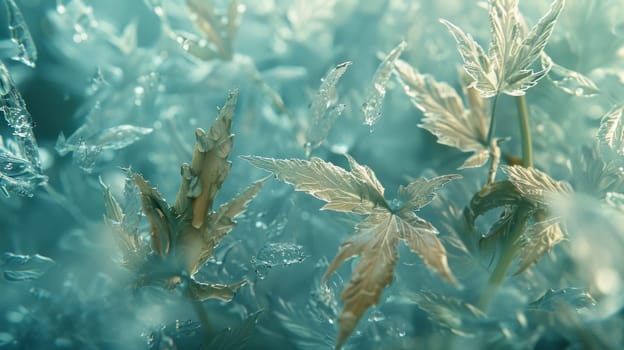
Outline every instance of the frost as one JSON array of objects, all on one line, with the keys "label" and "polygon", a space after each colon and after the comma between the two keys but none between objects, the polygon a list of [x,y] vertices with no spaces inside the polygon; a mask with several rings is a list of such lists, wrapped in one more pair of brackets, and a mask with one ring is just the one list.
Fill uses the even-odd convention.
[{"label": "frost", "polygon": [[395,62],[405,49],[407,45],[405,41],[401,41],[396,47],[392,49],[379,65],[374,75],[371,83],[372,87],[368,91],[364,102],[361,108],[365,117],[364,124],[371,126],[376,123],[381,116],[381,111],[384,98],[386,94],[386,90],[388,82],[393,71]]},{"label": "frost", "polygon": [[351,63],[347,61],[332,68],[321,80],[321,85],[310,107],[311,121],[307,128],[305,135],[305,142],[306,152],[309,156],[311,150],[319,146],[327,137],[335,121],[343,112],[345,108],[345,104],[336,104],[336,85]]},{"label": "frost", "polygon": [[122,149],[140,140],[153,132],[152,128],[139,127],[134,125],[124,124],[102,129],[100,125],[102,123],[101,108],[100,104],[96,103],[94,107],[88,113],[86,122],[71,135],[67,139],[61,131],[55,146],[56,151],[63,156],[73,151],[73,161],[84,170],[89,172],[93,170],[95,166],[99,156],[102,151],[113,151]]},{"label": "frost", "polygon": [[34,255],[20,255],[8,252],[3,254],[0,260],[0,268],[3,272],[4,278],[9,281],[14,282],[24,281],[37,279],[44,275],[55,263],[52,259],[38,254]]},{"label": "frost", "polygon": [[0,73],[2,76],[2,90],[8,91],[0,96],[0,110],[3,114],[6,121],[13,130],[13,135],[17,138],[21,152],[37,171],[40,172],[41,168],[37,143],[32,129],[33,125],[31,116],[21,95],[16,88],[14,83],[9,75],[8,71],[2,62],[0,62]]},{"label": "frost", "polygon": [[38,145],[32,129],[32,119],[20,94],[17,90],[5,65],[0,61],[0,110],[12,131],[15,140],[4,141],[0,136],[0,187],[6,196],[11,192],[32,197],[36,187],[45,184],[48,178],[42,174]]},{"label": "frost", "polygon": [[587,290],[577,288],[565,288],[557,290],[550,289],[538,299],[530,303],[527,307],[528,310],[533,310],[555,312],[563,305],[568,305],[574,307],[575,309],[590,308],[594,307],[596,305],[596,301]]},{"label": "frost", "polygon": [[254,266],[257,274],[260,279],[264,279],[268,273],[270,269],[279,266],[287,266],[303,262],[307,257],[303,246],[292,243],[266,243],[254,258],[252,258],[252,263]]},{"label": "frost", "polygon": [[620,155],[624,155],[624,128],[623,124],[624,112],[624,106],[619,106],[613,108],[603,116],[600,123],[600,127],[598,131],[598,140],[609,147],[616,153]]},{"label": "frost", "polygon": [[4,0],[6,8],[9,25],[9,30],[11,35],[11,39],[18,49],[18,54],[12,58],[19,61],[31,67],[35,67],[37,56],[37,50],[27,25],[18,6],[17,5],[14,0]]},{"label": "frost", "polygon": [[552,59],[544,53],[542,55],[542,65],[545,67],[551,67],[547,76],[549,80],[563,91],[571,95],[579,97],[591,97],[597,95],[600,91],[594,82],[588,77],[578,72],[574,71],[552,62]]}]

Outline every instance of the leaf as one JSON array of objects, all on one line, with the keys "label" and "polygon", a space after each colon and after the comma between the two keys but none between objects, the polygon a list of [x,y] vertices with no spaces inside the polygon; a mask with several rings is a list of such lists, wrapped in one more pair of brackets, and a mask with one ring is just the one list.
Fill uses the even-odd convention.
[{"label": "leaf", "polygon": [[232,117],[236,102],[237,94],[236,90],[229,94],[224,105],[217,113],[217,117],[207,133],[200,129],[196,130],[196,143],[191,164],[183,164],[181,168],[182,180],[174,205],[170,206],[154,187],[139,174],[128,171],[130,177],[138,189],[141,200],[141,209],[150,222],[151,251],[142,249],[140,235],[137,231],[138,224],[131,218],[137,215],[138,207],[133,201],[137,195],[126,182],[125,196],[126,202],[122,207],[110,193],[107,187],[103,184],[107,214],[107,220],[116,230],[121,232],[121,246],[124,256],[124,264],[137,271],[136,286],[156,285],[166,289],[172,289],[182,284],[186,296],[195,300],[214,298],[229,301],[237,289],[247,281],[229,285],[201,283],[193,279],[194,275],[208,258],[212,256],[217,245],[234,227],[236,223],[235,218],[243,213],[251,200],[258,192],[267,179],[259,180],[228,202],[220,206],[215,212],[212,209],[215,198],[231,167],[228,157],[233,144],[233,136],[231,132]]},{"label": "leaf", "polygon": [[[195,149],[190,167],[190,172],[193,179],[188,193],[178,193],[178,198],[182,196],[194,197],[192,209],[192,226],[199,229],[205,222],[206,216],[211,208],[215,197],[230,170],[231,164],[227,159],[233,144],[233,136],[230,131],[232,122],[232,118],[238,95],[238,90],[230,93],[224,105],[218,112],[217,117],[208,134],[201,129],[197,129]],[[190,215],[189,211],[183,209],[179,214]]]},{"label": "leaf", "polygon": [[465,152],[474,152],[473,156],[466,161],[462,167],[475,167],[483,165],[489,158],[489,152],[486,146],[487,129],[489,124],[489,115],[483,110],[488,108],[477,94],[470,95],[471,88],[466,89],[470,97],[470,101],[474,104],[474,110],[466,110],[456,90],[446,83],[437,81],[431,76],[421,74],[404,61],[399,60],[395,61],[395,71],[406,93],[411,99],[413,103],[425,116],[419,127],[426,129],[437,137],[438,143],[453,147]]},{"label": "leaf", "polygon": [[551,58],[543,52],[542,55],[542,66],[551,66],[547,76],[550,81],[561,90],[571,95],[579,97],[592,97],[598,94],[600,91],[594,82],[588,77],[578,72],[569,69],[557,64],[553,63]]},{"label": "leaf", "polygon": [[307,126],[304,144],[306,148],[306,153],[309,155],[312,149],[318,147],[327,137],[336,119],[341,115],[345,108],[344,104],[336,104],[335,100],[336,90],[336,85],[342,76],[353,62],[347,61],[332,68],[321,80],[321,85],[317,93],[310,106],[311,124]]},{"label": "leaf", "polygon": [[524,28],[524,24],[518,10],[518,0],[492,0],[489,5],[489,16],[492,35],[489,45],[489,50],[487,54],[473,38],[451,23],[445,20],[440,20],[449,30],[458,44],[458,50],[464,61],[464,67],[466,71],[474,80],[472,84],[484,97],[490,97],[503,93],[514,96],[524,95],[525,90],[533,86],[547,73],[550,67],[545,65],[540,71],[533,70],[533,65],[540,57],[554,29],[555,24],[564,6],[564,0],[554,0],[549,10],[527,34]]},{"label": "leaf", "polygon": [[405,186],[400,186],[398,191],[399,197],[403,199],[402,207],[408,210],[417,210],[429,204],[436,197],[436,191],[440,189],[449,182],[460,178],[462,176],[453,174],[451,175],[446,175],[440,176],[430,179],[428,179],[421,177]]},{"label": "leaf", "polygon": [[612,150],[619,155],[624,155],[624,128],[622,124],[623,118],[624,106],[618,106],[613,108],[601,118],[600,126],[598,132],[598,140],[602,143],[606,145]]},{"label": "leaf", "polygon": [[400,240],[404,240],[411,250],[420,255],[428,266],[442,277],[451,283],[457,283],[447,263],[446,250],[437,237],[437,230],[428,222],[417,216],[414,211],[428,204],[435,197],[435,191],[448,182],[460,176],[454,175],[441,176],[429,180],[422,178],[400,189],[401,205],[395,210],[391,210],[383,196],[384,190],[371,168],[359,164],[351,157],[346,155],[351,168],[350,172],[315,157],[310,160],[264,158],[252,156],[243,157],[255,166],[273,172],[277,178],[295,186],[296,190],[305,192],[328,203],[322,208],[368,215],[355,226],[355,232],[343,243],[334,259],[324,274],[323,283],[347,260],[355,256],[360,256],[351,278],[341,295],[344,305],[339,320],[340,328],[336,348],[340,348],[354,329],[366,310],[379,302],[383,289],[392,282],[394,271],[398,258],[398,245]]},{"label": "leaf", "polygon": [[545,173],[533,168],[527,168],[520,166],[503,166],[501,170],[508,176],[509,180],[521,195],[526,199],[540,206],[548,206],[550,202],[549,197],[553,195],[567,195],[571,194],[572,190],[571,186],[565,182],[555,181]]},{"label": "leaf", "polygon": [[371,126],[381,117],[381,111],[382,105],[386,92],[386,87],[393,70],[395,62],[407,46],[406,41],[401,41],[396,47],[392,49],[379,65],[374,75],[371,84],[373,88],[369,88],[365,101],[361,108],[365,117],[365,124]]},{"label": "leaf", "polygon": [[549,219],[537,222],[530,226],[524,234],[524,239],[517,270],[514,274],[519,274],[538,261],[542,255],[554,247],[558,243],[563,240],[564,236],[559,223],[561,218],[549,218]]},{"label": "leaf", "polygon": [[3,271],[3,275],[6,280],[12,282],[17,282],[37,279],[44,275],[55,263],[52,259],[38,254],[34,255],[22,255],[6,252],[0,258],[0,269]]},{"label": "leaf", "polygon": [[411,97],[413,103],[424,113],[425,117],[419,126],[429,131],[438,138],[438,142],[458,149],[465,152],[473,152],[472,156],[467,159],[459,168],[479,167],[485,164],[490,157],[490,151],[486,145],[486,140],[489,123],[488,104],[482,99],[474,88],[467,86],[466,79],[462,79],[464,93],[468,98],[470,109],[465,109],[455,89],[443,82],[438,82],[430,76],[421,74],[405,62],[398,60],[395,64],[395,69],[407,95]]},{"label": "leaf", "polygon": [[328,203],[321,210],[333,210],[343,212],[351,212],[359,214],[370,214],[378,207],[387,205],[383,196],[383,187],[381,193],[377,186],[378,180],[371,180],[365,172],[348,172],[341,168],[315,157],[308,160],[293,159],[285,160],[252,156],[243,156],[242,158],[259,168],[272,172],[278,179],[295,186],[295,190],[305,192]]}]

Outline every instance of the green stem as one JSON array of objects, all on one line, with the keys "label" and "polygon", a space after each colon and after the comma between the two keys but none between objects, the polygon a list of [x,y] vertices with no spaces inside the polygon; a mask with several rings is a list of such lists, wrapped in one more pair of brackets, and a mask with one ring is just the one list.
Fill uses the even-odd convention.
[{"label": "green stem", "polygon": [[487,313],[490,304],[496,292],[502,284],[506,276],[508,271],[512,264],[521,246],[519,243],[520,236],[523,232],[526,225],[526,222],[518,224],[507,243],[503,248],[503,252],[494,270],[489,277],[488,284],[485,290],[482,294],[477,305],[481,310]]},{"label": "green stem", "polygon": [[199,319],[207,344],[211,338],[211,333],[212,335],[211,328],[209,318],[207,313],[202,302],[198,301],[191,301],[194,310]]},{"label": "green stem", "polygon": [[528,115],[525,94],[516,98],[521,133],[522,149],[522,165],[525,167],[533,167],[532,147],[531,134]]},{"label": "green stem", "polygon": [[490,123],[486,140],[486,145],[490,145],[495,127],[495,115],[499,94],[496,94],[493,100],[491,114],[490,119]]}]

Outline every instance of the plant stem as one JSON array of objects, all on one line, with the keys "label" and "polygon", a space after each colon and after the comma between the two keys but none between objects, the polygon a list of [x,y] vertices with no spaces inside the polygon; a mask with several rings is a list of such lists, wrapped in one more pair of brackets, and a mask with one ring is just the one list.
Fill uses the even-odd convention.
[{"label": "plant stem", "polygon": [[199,319],[203,333],[207,343],[208,344],[212,334],[211,329],[209,318],[207,313],[204,307],[202,302],[198,301],[191,301],[194,310]]},{"label": "plant stem", "polygon": [[498,289],[502,284],[511,265],[516,255],[517,249],[514,244],[510,244],[505,249],[496,267],[490,276],[487,286],[484,292],[482,293],[477,306],[483,311],[487,313],[489,305]]},{"label": "plant stem", "polygon": [[490,275],[487,286],[484,292],[482,293],[477,305],[482,311],[487,312],[491,302],[496,292],[502,284],[506,276],[508,271],[512,264],[521,246],[520,242],[520,238],[526,227],[527,221],[526,215],[524,218],[520,218],[519,222],[517,222],[513,231],[505,245],[504,245],[502,254],[494,270]]},{"label": "plant stem", "polygon": [[525,167],[533,167],[532,147],[531,134],[528,115],[525,95],[517,96],[516,100],[517,104],[519,121],[520,125],[522,146],[522,165]]},{"label": "plant stem", "polygon": [[490,119],[490,123],[486,140],[486,144],[489,145],[491,142],[493,135],[493,134],[495,127],[495,114],[498,100],[499,94],[496,94],[493,100],[491,114]]}]

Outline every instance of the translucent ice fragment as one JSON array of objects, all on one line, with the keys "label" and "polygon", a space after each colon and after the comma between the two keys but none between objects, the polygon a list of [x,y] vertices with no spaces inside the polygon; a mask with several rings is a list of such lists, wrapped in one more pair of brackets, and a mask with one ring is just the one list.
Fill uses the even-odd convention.
[{"label": "translucent ice fragment", "polygon": [[17,137],[21,150],[22,155],[33,165],[37,172],[41,172],[41,168],[37,143],[32,130],[32,118],[21,95],[15,86],[5,66],[0,61],[0,111],[13,131],[13,135]]},{"label": "translucent ice fragment", "polygon": [[103,130],[94,140],[94,143],[99,146],[104,150],[116,150],[124,148],[139,140],[144,136],[149,134],[154,130],[151,128],[144,128],[125,124]]},{"label": "translucent ice fragment", "polygon": [[35,63],[37,59],[37,50],[27,25],[18,6],[17,5],[14,0],[4,0],[7,12],[8,26],[12,40],[18,49],[18,54],[12,58],[25,64],[31,67],[35,67]]},{"label": "translucent ice fragment", "polygon": [[55,263],[52,259],[38,254],[34,255],[20,255],[8,252],[3,254],[0,260],[0,267],[3,271],[4,278],[9,281],[22,281],[38,279],[46,273]]},{"label": "translucent ice fragment", "polygon": [[47,179],[45,176],[40,174],[33,166],[30,162],[24,159],[16,157],[3,148],[0,148],[0,188],[5,195],[8,196],[9,192],[13,192],[32,197],[35,187],[44,183]]},{"label": "translucent ice fragment", "polygon": [[93,170],[101,152],[108,150],[118,150],[126,147],[141,139],[144,136],[149,134],[154,130],[151,128],[146,128],[125,124],[103,129],[98,128],[98,121],[101,110],[99,104],[96,104],[87,117],[87,122],[75,131],[72,135],[66,138],[62,132],[58,138],[54,149],[62,156],[72,152],[74,161],[78,165],[84,170],[88,172]]},{"label": "translucent ice fragment", "polygon": [[542,56],[542,65],[546,66],[550,65],[551,67],[547,74],[548,79],[552,81],[554,85],[558,87],[566,93],[580,97],[592,97],[599,93],[600,91],[594,82],[588,77],[578,72],[569,69],[554,63],[553,63],[551,58],[544,54]]},{"label": "translucent ice fragment", "polygon": [[327,137],[329,132],[335,121],[343,112],[345,108],[345,104],[340,104],[336,105],[336,85],[351,63],[347,61],[332,68],[321,81],[321,85],[310,107],[311,118],[311,122],[306,131],[305,138],[305,145],[308,155],[312,149],[319,146]]},{"label": "translucent ice fragment", "polygon": [[307,256],[304,251],[303,246],[292,243],[279,242],[281,243],[269,243],[264,246],[252,260],[259,278],[264,279],[269,269],[278,266],[286,266],[303,262]]},{"label": "translucent ice fragment", "polygon": [[600,126],[598,132],[598,140],[602,143],[606,145],[619,155],[624,155],[624,128],[623,124],[624,114],[624,106],[615,106],[601,118]]},{"label": "translucent ice fragment", "polygon": [[544,311],[557,311],[561,306],[566,305],[572,306],[576,309],[587,308],[592,307],[596,305],[596,301],[586,290],[578,288],[564,288],[559,290],[550,289],[541,297],[528,305],[528,309]]},{"label": "translucent ice fragment", "polygon": [[368,91],[366,99],[361,108],[365,117],[365,124],[371,126],[381,117],[382,104],[386,93],[386,87],[393,70],[395,62],[407,46],[405,41],[401,41],[383,60],[379,65],[372,79],[372,86]]}]

